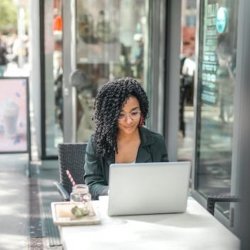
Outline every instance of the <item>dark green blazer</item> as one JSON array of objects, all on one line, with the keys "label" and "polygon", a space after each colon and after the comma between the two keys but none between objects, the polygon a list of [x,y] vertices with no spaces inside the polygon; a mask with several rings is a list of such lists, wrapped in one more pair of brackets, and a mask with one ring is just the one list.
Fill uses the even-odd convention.
[{"label": "dark green blazer", "polygon": [[[96,154],[96,149],[93,134],[88,143],[86,150],[85,159],[85,163],[84,167],[85,171],[84,179],[86,184],[88,185],[93,199],[97,199],[101,195],[107,195],[108,191],[109,177],[109,168],[110,164],[115,162],[115,154],[113,154],[109,157],[101,157]],[[150,162],[163,162],[168,161],[167,151],[166,148],[165,141],[163,136],[157,133],[151,131],[144,127],[139,128],[141,140],[141,143],[138,150],[136,161],[137,163]]]}]

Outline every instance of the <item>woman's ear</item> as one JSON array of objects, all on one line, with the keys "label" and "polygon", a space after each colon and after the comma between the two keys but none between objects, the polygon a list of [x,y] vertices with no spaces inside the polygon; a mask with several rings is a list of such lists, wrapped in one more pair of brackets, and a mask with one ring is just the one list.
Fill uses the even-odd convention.
[{"label": "woman's ear", "polygon": [[138,126],[141,127],[145,124],[145,120],[143,116],[144,115],[142,115],[139,122]]}]

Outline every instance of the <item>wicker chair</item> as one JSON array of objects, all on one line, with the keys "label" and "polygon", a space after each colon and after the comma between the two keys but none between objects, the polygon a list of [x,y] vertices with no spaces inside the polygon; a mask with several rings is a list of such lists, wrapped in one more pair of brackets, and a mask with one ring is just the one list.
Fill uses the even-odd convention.
[{"label": "wicker chair", "polygon": [[59,165],[60,179],[60,183],[56,182],[54,183],[63,199],[63,200],[68,201],[70,197],[70,194],[72,190],[72,185],[66,173],[66,170],[69,170],[76,184],[84,184],[84,171],[85,153],[87,144],[83,143],[63,143],[58,145],[58,153]]}]

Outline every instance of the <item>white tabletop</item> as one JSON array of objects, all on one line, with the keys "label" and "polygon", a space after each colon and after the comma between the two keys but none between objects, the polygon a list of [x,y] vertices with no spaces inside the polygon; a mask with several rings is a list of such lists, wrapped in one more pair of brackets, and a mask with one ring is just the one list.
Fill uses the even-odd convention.
[{"label": "white tabletop", "polygon": [[105,250],[109,249],[121,250],[136,249],[164,250],[168,249],[172,250],[235,250],[240,249],[240,243],[239,239],[220,223],[197,202],[191,198],[188,201],[187,211],[185,213],[175,214],[146,215],[109,217],[107,214],[107,200],[103,199],[93,202],[95,209],[99,211],[102,221],[100,225],[82,226],[63,226],[60,230],[64,249],[69,250],[87,249],[88,250]]}]

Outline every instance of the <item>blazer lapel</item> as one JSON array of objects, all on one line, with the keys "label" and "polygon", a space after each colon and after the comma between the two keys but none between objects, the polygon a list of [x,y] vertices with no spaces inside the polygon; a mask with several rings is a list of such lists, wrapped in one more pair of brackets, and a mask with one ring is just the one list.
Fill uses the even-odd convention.
[{"label": "blazer lapel", "polygon": [[152,162],[153,160],[150,149],[150,147],[153,142],[151,137],[148,133],[146,129],[144,127],[140,127],[142,128],[139,128],[141,143],[139,147],[137,155],[136,162],[140,163],[147,162]]},{"label": "blazer lapel", "polygon": [[136,160],[137,163],[150,162],[152,162],[152,158],[149,149],[148,151],[148,147],[144,145],[145,146],[141,145],[138,150],[138,152]]}]

